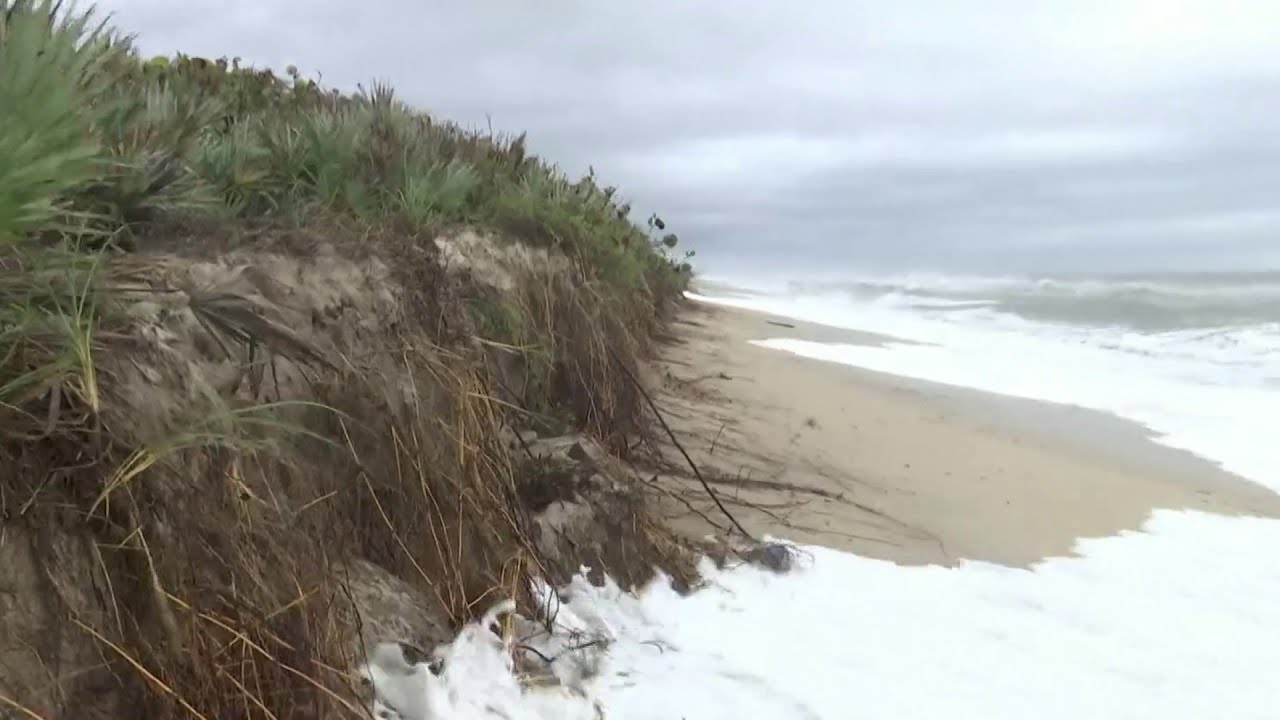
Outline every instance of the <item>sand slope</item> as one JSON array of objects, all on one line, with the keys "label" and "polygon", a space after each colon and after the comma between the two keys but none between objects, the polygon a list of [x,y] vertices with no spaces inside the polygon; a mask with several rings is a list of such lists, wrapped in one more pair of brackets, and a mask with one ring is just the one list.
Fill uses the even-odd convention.
[{"label": "sand slope", "polygon": [[[676,327],[677,338],[666,348],[660,370],[665,376],[660,402],[679,438],[748,529],[905,563],[953,563],[962,557],[1023,566],[1046,557],[1070,554],[1075,538],[1107,536],[1140,526],[1154,508],[1192,508],[1218,513],[1280,517],[1280,495],[1221,471],[1207,461],[1151,443],[1140,426],[1094,411],[1002,397],[810,360],[748,344],[752,340],[777,337],[846,342],[877,342],[878,337],[693,302]],[[690,477],[667,484],[681,499],[669,503],[685,529],[701,534],[713,529],[693,509],[723,522]]]}]

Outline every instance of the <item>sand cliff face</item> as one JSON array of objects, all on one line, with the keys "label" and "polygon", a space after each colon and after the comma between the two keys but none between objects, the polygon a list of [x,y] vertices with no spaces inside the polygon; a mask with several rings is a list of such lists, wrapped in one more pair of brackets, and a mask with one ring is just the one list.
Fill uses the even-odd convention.
[{"label": "sand cliff face", "polygon": [[[503,596],[528,609],[532,577],[553,575],[576,551],[550,558],[524,502],[527,486],[567,475],[503,440],[504,425],[545,437],[578,434],[622,455],[645,430],[632,373],[689,277],[659,219],[635,223],[628,203],[591,173],[574,179],[526,150],[525,137],[471,131],[406,105],[382,82],[349,94],[321,87],[294,68],[281,77],[230,58],[144,58],[111,22],[52,0],[7,3],[0,20],[0,309],[0,611],[0,705],[30,717],[268,717],[360,714],[350,655],[366,643],[389,637],[429,645]],[[652,524],[626,523],[639,538]]]},{"label": "sand cliff face", "polygon": [[[619,448],[639,430],[639,407],[615,364],[634,364],[648,341],[643,328],[574,278],[575,268],[565,256],[467,232],[412,246],[329,231],[281,231],[277,242],[229,243],[217,253],[145,250],[108,261],[90,289],[96,309],[91,386],[33,397],[28,410],[48,418],[49,434],[7,440],[0,567],[6,567],[0,669],[4,694],[45,717],[117,717],[198,711],[206,717],[230,717],[243,711],[245,677],[272,689],[299,713],[359,710],[345,671],[370,644],[392,640],[430,648],[501,594],[526,602],[532,577],[565,577],[583,562],[643,582],[654,562],[676,570],[685,561],[673,539],[645,517],[643,501],[607,457],[587,439],[547,444],[536,454],[500,430],[558,412],[564,433],[578,427]],[[504,303],[511,328],[494,319],[494,302]]]}]

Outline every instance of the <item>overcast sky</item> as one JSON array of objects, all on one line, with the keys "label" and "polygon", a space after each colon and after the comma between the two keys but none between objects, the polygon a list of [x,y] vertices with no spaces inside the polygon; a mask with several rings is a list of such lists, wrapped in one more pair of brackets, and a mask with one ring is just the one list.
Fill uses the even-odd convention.
[{"label": "overcast sky", "polygon": [[714,271],[756,267],[866,267],[980,270],[1280,266],[1280,3],[1276,0],[932,0],[926,1],[782,0],[450,0],[108,0],[99,4],[148,51],[234,56],[278,68],[291,64],[336,86],[388,79],[406,101],[466,124],[529,132],[532,147],[576,175],[591,163],[606,182],[619,185],[639,214],[656,209]]}]

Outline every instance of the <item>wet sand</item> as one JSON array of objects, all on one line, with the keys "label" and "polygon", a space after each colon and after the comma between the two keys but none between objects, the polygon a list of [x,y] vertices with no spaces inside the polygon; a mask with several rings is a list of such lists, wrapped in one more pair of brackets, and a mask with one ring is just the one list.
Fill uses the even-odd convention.
[{"label": "wet sand", "polygon": [[[1195,456],[1154,443],[1143,426],[1098,411],[995,395],[813,360],[749,344],[753,339],[784,338],[850,343],[879,343],[884,337],[690,301],[656,367],[663,390],[657,399],[678,438],[739,521],[757,536],[767,534],[908,564],[952,564],[966,558],[1023,567],[1048,556],[1070,555],[1074,540],[1139,529],[1154,508],[1189,508],[1218,513],[1280,517],[1280,496]],[[668,510],[681,528],[698,536],[728,524],[687,471],[661,482],[670,492]],[[684,460],[669,446],[668,460],[677,468]]]}]

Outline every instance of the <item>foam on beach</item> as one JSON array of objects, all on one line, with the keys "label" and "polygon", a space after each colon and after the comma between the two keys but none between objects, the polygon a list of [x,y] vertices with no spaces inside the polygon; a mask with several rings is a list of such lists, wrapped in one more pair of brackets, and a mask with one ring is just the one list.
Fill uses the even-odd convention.
[{"label": "foam on beach", "polygon": [[1273,677],[1280,660],[1276,631],[1280,626],[1280,572],[1273,555],[1280,542],[1280,522],[1158,510],[1142,532],[1079,542],[1079,557],[1048,559],[1025,571],[975,561],[954,567],[906,567],[817,547],[803,548],[809,557],[795,573],[781,576],[749,566],[707,571],[709,586],[683,599],[660,582],[635,597],[610,584],[598,589],[578,578],[561,613],[581,631],[611,639],[597,676],[582,686],[587,696],[516,690],[501,644],[476,633],[464,634],[454,654],[466,660],[468,673],[445,673],[432,692],[453,699],[435,719],[591,717],[597,708],[609,720],[738,720],[744,717],[800,719],[1095,720],[1127,718],[1274,718],[1280,705],[1280,686]]},{"label": "foam on beach", "polygon": [[[432,712],[404,718],[525,720],[571,717],[634,720],[777,718],[785,720],[971,720],[1272,719],[1280,716],[1280,602],[1280,522],[1264,518],[1219,516],[1195,511],[1156,510],[1140,531],[1077,541],[1072,557],[1049,558],[1024,569],[967,560],[953,567],[903,566],[822,547],[804,546],[798,569],[782,576],[748,565],[719,569],[704,563],[706,585],[684,598],[659,581],[637,594],[624,593],[611,582],[595,588],[582,575],[558,595],[557,635],[527,641],[565,685],[529,688],[518,682],[511,645],[474,626],[445,651],[442,674],[412,673],[391,695],[426,698]],[[1261,325],[1215,330],[1187,328],[1155,331],[1037,322],[1000,312],[980,301],[931,298],[927,304],[889,295],[861,303],[835,295],[756,293],[698,299],[897,338],[871,346],[763,338],[757,344],[813,358],[1008,395],[1091,407],[1143,422],[1166,444],[1191,450],[1259,483],[1280,488],[1271,472],[1280,460],[1267,429],[1279,426],[1273,330]],[[570,647],[592,647],[590,662],[578,662]]]}]

